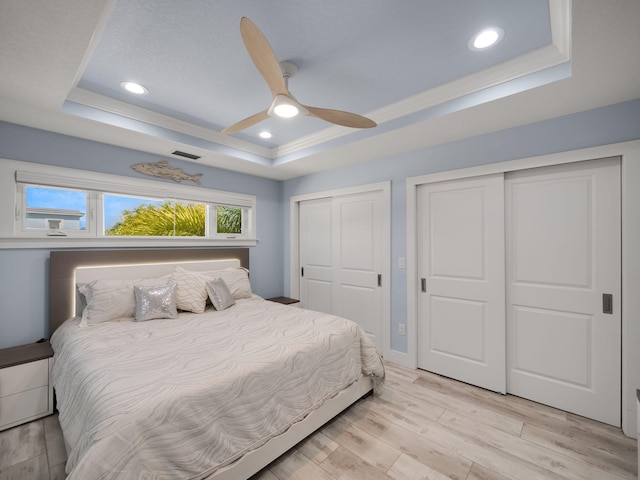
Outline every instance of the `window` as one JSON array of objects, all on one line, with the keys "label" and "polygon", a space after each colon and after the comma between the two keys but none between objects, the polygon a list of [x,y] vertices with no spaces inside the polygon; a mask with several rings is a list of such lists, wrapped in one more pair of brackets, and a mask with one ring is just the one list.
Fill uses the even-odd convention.
[{"label": "window", "polygon": [[56,234],[63,229],[81,231],[86,231],[87,193],[82,191],[58,188],[42,187],[31,185],[24,185],[24,196],[25,200],[23,220],[23,230],[45,231],[49,234]]},{"label": "window", "polygon": [[243,227],[243,223],[246,216],[244,212],[244,209],[230,206],[218,205],[216,208],[216,234],[219,236],[225,236],[229,238],[233,238],[242,234],[244,230]]},{"label": "window", "polygon": [[[168,245],[179,244],[200,245],[204,240],[209,245],[237,245],[250,246],[256,244],[255,232],[256,196],[222,191],[187,185],[111,175],[15,161],[3,160],[0,164],[0,246],[7,248],[10,238],[32,239],[30,243],[38,247],[44,242],[72,243],[80,247],[79,241],[84,238],[86,246],[103,245]],[[25,242],[12,242],[16,245],[25,246]]]},{"label": "window", "polygon": [[169,200],[165,200],[104,194],[103,198],[104,222],[104,236],[159,236],[206,237],[207,205],[203,203]]}]

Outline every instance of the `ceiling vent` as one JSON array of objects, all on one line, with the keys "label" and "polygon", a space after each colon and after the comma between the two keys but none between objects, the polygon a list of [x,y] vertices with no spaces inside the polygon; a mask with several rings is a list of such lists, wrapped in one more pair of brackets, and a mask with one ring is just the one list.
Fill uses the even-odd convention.
[{"label": "ceiling vent", "polygon": [[200,159],[202,157],[200,156],[181,151],[177,150],[172,152],[173,155],[181,156],[187,158],[194,160]]}]

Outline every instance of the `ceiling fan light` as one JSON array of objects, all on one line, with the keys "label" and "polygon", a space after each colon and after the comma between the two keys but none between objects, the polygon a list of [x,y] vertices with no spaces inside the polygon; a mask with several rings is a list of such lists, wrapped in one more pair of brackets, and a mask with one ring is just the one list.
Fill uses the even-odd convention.
[{"label": "ceiling fan light", "polygon": [[275,106],[273,110],[276,115],[282,118],[291,118],[297,116],[299,113],[299,109],[294,105],[286,103],[282,103]]},{"label": "ceiling fan light", "polygon": [[294,99],[286,95],[278,94],[274,99],[268,111],[268,116],[276,116],[280,118],[292,118],[301,114],[305,115],[309,112]]}]

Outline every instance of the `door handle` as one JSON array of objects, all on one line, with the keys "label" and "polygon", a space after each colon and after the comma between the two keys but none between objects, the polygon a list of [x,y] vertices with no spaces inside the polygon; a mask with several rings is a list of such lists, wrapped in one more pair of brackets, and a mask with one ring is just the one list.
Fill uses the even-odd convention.
[{"label": "door handle", "polygon": [[421,278],[421,292],[425,293],[427,291],[426,288],[426,278]]},{"label": "door handle", "polygon": [[613,312],[613,301],[612,294],[603,294],[602,297],[603,313],[606,314],[612,314]]}]

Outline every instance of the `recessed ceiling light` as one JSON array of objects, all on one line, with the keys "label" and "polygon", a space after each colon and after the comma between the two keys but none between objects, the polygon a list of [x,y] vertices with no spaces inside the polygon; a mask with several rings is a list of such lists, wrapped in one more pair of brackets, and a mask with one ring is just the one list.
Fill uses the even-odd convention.
[{"label": "recessed ceiling light", "polygon": [[123,89],[131,93],[139,95],[145,95],[149,93],[149,90],[144,86],[140,84],[133,82],[127,81],[123,81],[120,85]]},{"label": "recessed ceiling light", "polygon": [[273,137],[273,135],[271,132],[264,130],[266,131],[261,131],[258,136],[264,139],[269,139]]},{"label": "recessed ceiling light", "polygon": [[499,27],[494,27],[483,30],[471,38],[467,46],[472,50],[476,51],[483,50],[490,47],[495,45],[503,38],[505,33],[503,29]]}]

